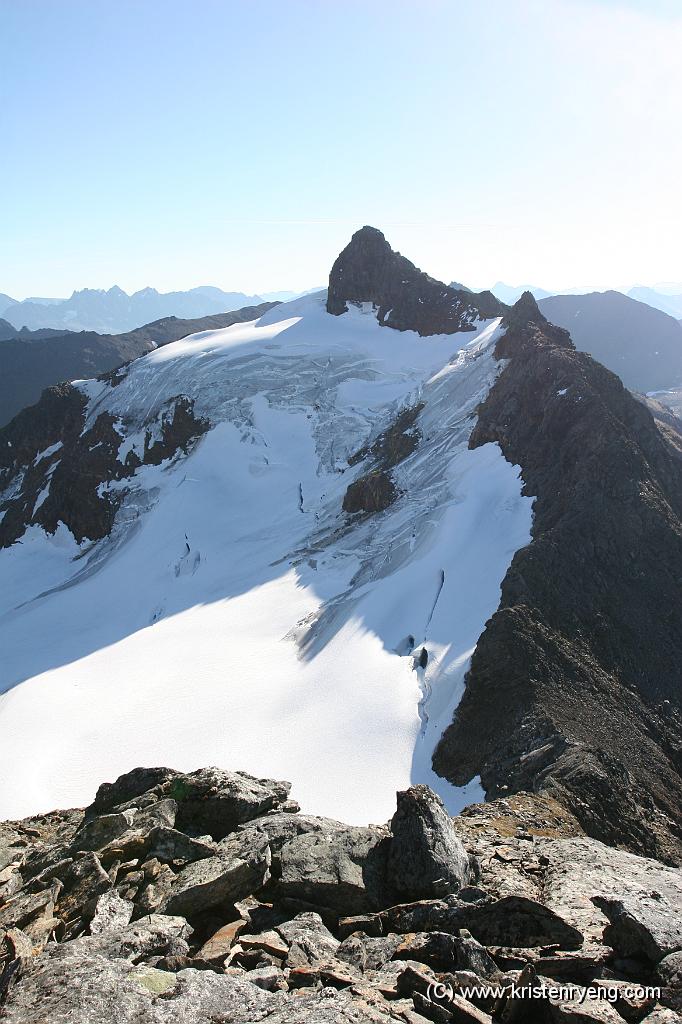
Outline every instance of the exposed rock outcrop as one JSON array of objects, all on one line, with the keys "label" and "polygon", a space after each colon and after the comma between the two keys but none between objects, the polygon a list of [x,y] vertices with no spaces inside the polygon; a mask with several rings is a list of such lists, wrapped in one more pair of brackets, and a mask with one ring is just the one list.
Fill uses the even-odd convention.
[{"label": "exposed rock outcrop", "polygon": [[344,511],[351,514],[360,512],[373,513],[382,511],[389,507],[396,498],[396,489],[388,473],[383,470],[374,470],[350,484],[345,493],[342,505]]},{"label": "exposed rock outcrop", "polygon": [[123,438],[111,413],[103,412],[89,419],[86,393],[74,385],[63,384],[47,390],[37,405],[23,411],[9,424],[0,430],[0,514],[0,547],[11,546],[34,522],[53,534],[61,521],[67,526],[78,543],[85,539],[97,541],[111,532],[116,513],[125,493],[123,489],[108,490],[106,484],[131,478],[141,465],[158,465],[180,452],[186,452],[209,427],[208,421],[195,415],[192,401],[182,394],[171,398],[154,422],[147,425],[142,454],[128,450],[124,460],[118,458]]},{"label": "exposed rock outcrop", "polygon": [[571,345],[568,333],[545,322],[530,294],[523,295],[507,318],[508,329],[497,344],[496,357],[508,361],[479,411],[470,446],[498,442],[508,460],[521,467],[526,493],[536,496],[531,544],[517,553],[502,585],[501,603],[478,642],[461,703],[433,758],[436,770],[460,785],[479,772],[489,797],[513,790],[537,789],[563,798],[590,835],[678,863],[682,860],[682,714],[679,669],[682,658],[682,465],[677,448],[661,433],[647,408],[625,389],[617,377]]},{"label": "exposed rock outcrop", "polygon": [[437,334],[450,334],[474,329],[476,321],[503,315],[507,308],[489,292],[476,293],[452,288],[426,275],[405,258],[391,249],[383,234],[375,228],[365,226],[354,234],[350,242],[337,258],[330,273],[327,304],[327,311],[337,316],[347,311],[348,303],[371,303],[376,307],[379,324],[401,330],[412,330],[423,336]]},{"label": "exposed rock outcrop", "polygon": [[[389,827],[359,828],[298,813],[287,784],[211,768],[188,774],[158,768],[136,770],[101,788],[87,812],[71,811],[0,825],[0,1017],[15,1024],[72,1022],[138,1024],[275,1021],[320,1024],[336,1022],[511,1021],[673,1022],[682,1000],[682,882],[679,871],[582,837],[577,822],[550,798],[528,794],[474,807],[452,820],[432,791],[420,785],[398,794],[398,808]],[[158,830],[179,835],[174,847],[182,855],[166,864],[165,898],[150,910],[149,879],[159,879]],[[204,814],[214,836],[197,835]],[[188,831],[157,824],[171,817]],[[532,999],[518,990],[526,983],[536,987]],[[412,903],[393,902],[408,892]],[[81,849],[86,839],[99,850]],[[557,984],[572,988],[556,995]]]}]

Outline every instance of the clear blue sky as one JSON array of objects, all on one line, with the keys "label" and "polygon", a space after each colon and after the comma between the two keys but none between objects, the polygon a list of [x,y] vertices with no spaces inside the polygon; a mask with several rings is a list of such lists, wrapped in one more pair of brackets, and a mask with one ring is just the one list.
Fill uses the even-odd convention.
[{"label": "clear blue sky", "polygon": [[682,278],[682,127],[682,1],[669,0],[204,0],[0,0],[0,124],[2,128],[0,290],[14,296],[69,294],[74,287],[183,288],[205,283],[248,292],[324,284],[330,263],[356,227],[368,222],[382,229],[393,245],[435,276],[483,287],[498,279],[557,287],[591,283],[602,286]]}]

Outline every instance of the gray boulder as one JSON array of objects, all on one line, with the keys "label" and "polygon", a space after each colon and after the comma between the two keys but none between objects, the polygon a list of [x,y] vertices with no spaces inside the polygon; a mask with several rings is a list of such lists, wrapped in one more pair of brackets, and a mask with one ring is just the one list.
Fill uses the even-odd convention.
[{"label": "gray boulder", "polygon": [[270,846],[272,857],[271,871],[274,878],[279,878],[281,870],[279,853],[284,845],[291,840],[303,834],[315,833],[328,835],[338,830],[349,828],[345,824],[331,819],[286,811],[275,811],[239,826],[238,831],[257,829],[267,840]]},{"label": "gray boulder", "polygon": [[194,835],[209,835],[218,841],[237,829],[239,825],[272,811],[287,803],[291,785],[287,782],[255,778],[243,772],[230,772],[215,768],[204,768],[191,773],[172,778],[162,786],[162,794],[177,801],[176,828]]},{"label": "gray boulder", "polygon": [[82,954],[104,956],[111,959],[125,959],[137,962],[146,957],[185,954],[189,951],[187,942],[193,930],[184,917],[152,914],[143,919],[121,927],[101,931],[93,935],[79,937],[71,941],[50,949],[54,957],[62,956],[67,959],[73,956]]},{"label": "gray boulder", "polygon": [[458,970],[468,971],[479,977],[493,979],[499,976],[500,972],[497,965],[485,948],[466,930],[462,929],[456,941],[456,960]]},{"label": "gray boulder", "polygon": [[254,834],[245,831],[219,843],[219,852],[215,855],[191,863],[179,873],[173,883],[169,894],[160,907],[161,912],[167,914],[179,914],[190,917],[202,911],[227,903],[231,904],[259,890],[268,880],[270,873],[270,851],[267,842],[256,833],[259,842],[254,842]]},{"label": "gray boulder", "polygon": [[168,865],[153,858],[145,862],[142,866],[143,880],[135,904],[134,918],[138,918],[150,913],[155,912],[170,895],[172,889],[176,879],[176,875]]},{"label": "gray boulder", "polygon": [[454,935],[437,931],[411,933],[403,937],[394,954],[395,959],[415,961],[426,965],[437,971],[453,971],[457,965],[458,940]]},{"label": "gray boulder", "polygon": [[336,958],[340,943],[326,927],[318,913],[306,912],[298,915],[293,919],[277,926],[275,930],[288,946],[292,959],[288,962],[288,966],[314,965],[323,962],[329,962]]},{"label": "gray boulder", "polygon": [[397,809],[391,821],[392,836],[388,858],[388,869],[391,886],[402,900],[416,900],[456,893],[469,882],[470,872],[469,857],[439,797],[426,786],[417,785],[397,794]]},{"label": "gray boulder", "polygon": [[64,871],[58,876],[63,883],[63,889],[60,893],[57,905],[57,914],[66,925],[77,923],[82,919],[88,922],[94,914],[97,898],[112,888],[111,880],[95,852],[90,851],[76,855],[72,862],[67,862]]},{"label": "gray boulder", "polygon": [[63,887],[59,879],[54,879],[47,887],[36,892],[22,891],[0,907],[0,927],[5,929],[18,928],[26,930],[30,927],[31,923],[45,916],[52,917],[56,902]]},{"label": "gray boulder", "polygon": [[24,884],[24,880],[18,865],[11,864],[0,870],[0,903],[4,903],[18,892]]},{"label": "gray boulder", "polygon": [[470,905],[467,909],[461,909],[462,927],[466,927],[478,942],[487,945],[527,948],[557,944],[561,949],[570,950],[581,948],[584,938],[580,931],[567,923],[555,912],[538,902],[525,897],[508,896],[490,903]]},{"label": "gray boulder", "polygon": [[189,837],[176,829],[163,826],[153,827],[149,834],[148,851],[148,856],[163,862],[185,861],[191,862],[213,856],[217,853],[217,846],[213,843],[207,843]]},{"label": "gray boulder", "polygon": [[332,828],[299,835],[284,844],[279,853],[280,878],[277,887],[277,896],[291,898],[347,914],[359,914],[385,905],[387,886],[386,866],[388,835],[387,830],[376,827],[336,826]]},{"label": "gray boulder", "polygon": [[402,935],[392,934],[377,937],[369,936],[362,932],[355,932],[344,939],[336,952],[337,958],[350,964],[361,972],[381,970],[394,956],[398,948],[404,940]]},{"label": "gray boulder", "polygon": [[180,774],[175,769],[161,768],[136,768],[120,776],[112,783],[104,783],[99,786],[94,801],[85,811],[86,820],[98,815],[101,815],[122,804],[132,801],[158,786],[162,785]]},{"label": "gray boulder", "polygon": [[74,838],[73,849],[77,851],[99,851],[117,839],[130,829],[134,818],[134,811],[127,811],[100,815],[85,822]]},{"label": "gray boulder", "polygon": [[177,811],[177,803],[168,797],[164,799],[157,799],[143,807],[134,806],[130,809],[134,812],[134,825],[136,829],[149,830],[156,826],[174,828]]},{"label": "gray boulder", "polygon": [[671,909],[660,893],[652,892],[635,900],[627,897],[622,900],[610,900],[596,896],[595,901],[606,914],[610,922],[603,932],[603,941],[613,948],[620,957],[630,958],[645,958],[656,963],[665,957],[682,949],[682,902],[672,914]]},{"label": "gray boulder", "polygon": [[682,1011],[682,950],[670,954],[660,961],[657,967],[657,977],[663,989],[663,1001],[668,1005]]},{"label": "gray boulder", "polygon": [[[536,851],[548,863],[544,874],[543,901],[567,922],[582,932],[588,945],[615,942],[620,950],[635,949],[655,961],[682,946],[679,937],[682,933],[682,873],[657,861],[609,847],[598,841],[584,837],[555,839],[537,839]],[[616,926],[616,918],[627,914],[620,923]]]},{"label": "gray boulder", "polygon": [[641,1024],[682,1024],[682,1016],[673,1010],[665,1006],[657,1005],[647,1016],[642,1019]]}]

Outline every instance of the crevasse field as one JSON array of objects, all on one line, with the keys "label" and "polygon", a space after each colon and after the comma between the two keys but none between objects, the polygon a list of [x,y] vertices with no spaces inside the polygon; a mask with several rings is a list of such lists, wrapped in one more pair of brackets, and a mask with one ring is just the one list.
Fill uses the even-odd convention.
[{"label": "crevasse field", "polygon": [[[432,774],[431,756],[462,695],[464,673],[485,623],[499,603],[500,585],[515,551],[530,541],[532,499],[522,496],[518,468],[508,464],[495,444],[467,450],[476,410],[500,370],[492,355],[500,321],[481,322],[477,333],[425,338],[380,327],[370,306],[332,318],[318,295],[277,307],[256,322],[192,336],[137,360],[120,386],[84,381],[91,419],[106,409],[118,417],[121,460],[136,445],[141,452],[145,430],[172,396],[187,394],[213,426],[189,455],[139,470],[133,480],[109,486],[129,488],[110,539],[78,546],[63,525],[53,537],[33,525],[20,543],[1,553],[0,819],[90,802],[98,783],[140,764],[163,764],[185,770],[208,764],[291,780],[302,809],[356,823],[385,821],[394,811],[396,790],[418,781],[432,785],[452,812],[483,796],[477,779],[460,791]],[[346,460],[417,401],[426,403],[417,424],[423,436],[418,449],[392,472],[401,496],[386,512],[366,519],[349,519],[340,509],[347,486],[367,469]],[[429,654],[425,670],[416,663],[423,646]]]}]

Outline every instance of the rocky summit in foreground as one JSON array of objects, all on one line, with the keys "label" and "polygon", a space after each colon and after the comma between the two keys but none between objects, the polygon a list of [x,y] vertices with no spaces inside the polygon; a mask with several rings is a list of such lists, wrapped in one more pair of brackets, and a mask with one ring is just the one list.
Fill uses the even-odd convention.
[{"label": "rocky summit in foreground", "polygon": [[[0,1020],[15,1024],[111,1024],[222,1024],[254,1022],[417,1022],[557,1021],[668,1024],[682,1019],[682,874],[675,868],[607,846],[584,835],[576,819],[549,796],[522,794],[471,807],[452,819],[429,788],[417,785],[398,794],[396,811],[389,825],[360,827],[299,813],[287,783],[209,768],[186,774],[164,768],[139,768],[101,787],[86,810],[59,811],[0,826]],[[563,990],[549,997],[523,992],[530,987]]]}]

